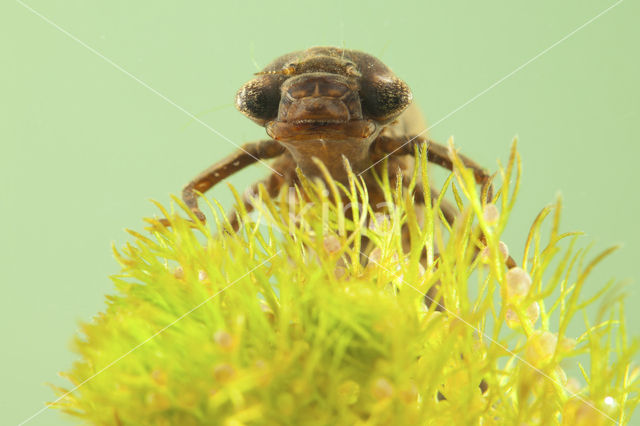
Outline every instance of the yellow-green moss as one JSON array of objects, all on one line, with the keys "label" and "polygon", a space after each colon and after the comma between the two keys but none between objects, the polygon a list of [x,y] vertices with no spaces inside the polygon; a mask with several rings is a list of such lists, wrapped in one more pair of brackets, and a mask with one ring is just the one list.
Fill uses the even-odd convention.
[{"label": "yellow-green moss", "polygon": [[[371,224],[372,212],[356,208],[345,218],[339,195],[346,192],[353,205],[368,206],[366,191],[354,177],[349,188],[302,181],[308,200],[290,204],[288,193],[273,201],[262,196],[257,215],[240,214],[245,227],[235,235],[216,207],[211,210],[212,226],[193,225],[176,214],[162,211],[173,223],[166,229],[153,220],[149,235],[131,232],[135,240],[115,253],[123,271],[113,278],[116,289],[105,310],[84,326],[74,345],[81,358],[65,375],[72,384],[68,389],[56,389],[60,397],[53,405],[91,425],[289,424],[294,425],[542,424],[593,425],[627,422],[638,400],[637,370],[629,366],[637,345],[627,343],[620,298],[608,298],[609,316],[595,324],[586,323],[583,335],[567,335],[569,321],[589,304],[607,294],[607,288],[588,301],[579,296],[590,269],[608,252],[586,262],[584,251],[574,249],[577,234],[559,232],[559,203],[555,204],[548,238],[542,238],[541,224],[553,209],[545,207],[533,224],[524,257],[516,259],[524,270],[507,274],[500,237],[508,221],[519,182],[519,159],[514,146],[506,169],[500,169],[497,209],[485,206],[470,171],[463,169],[453,151],[455,170],[444,186],[456,199],[462,214],[453,229],[439,223],[431,206],[417,211],[407,194],[383,181],[390,213]],[[424,293],[438,280],[447,311],[426,310],[422,303]],[[403,253],[399,229],[406,224],[411,234],[411,252]],[[584,377],[566,377],[563,367],[577,364],[579,358]],[[474,256],[481,229],[488,244],[480,256]],[[430,253],[426,270],[419,264],[423,247]],[[359,247],[363,234],[371,242],[369,247]],[[425,161],[416,170],[426,179]]]}]

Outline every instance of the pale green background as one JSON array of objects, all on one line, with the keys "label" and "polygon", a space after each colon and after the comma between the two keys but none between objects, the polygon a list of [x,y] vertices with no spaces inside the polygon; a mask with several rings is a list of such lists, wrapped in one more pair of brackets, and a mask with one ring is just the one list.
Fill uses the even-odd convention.
[{"label": "pale green background", "polygon": [[[54,398],[43,382],[63,383],[55,373],[68,367],[72,359],[68,346],[80,320],[86,320],[104,307],[104,294],[113,291],[108,276],[119,271],[109,248],[129,240],[123,228],[142,229],[142,217],[157,214],[150,197],[165,203],[190,177],[235,148],[142,85],[17,2],[9,0],[1,5],[0,132],[1,153],[0,292],[0,424],[18,424]],[[260,67],[282,53],[315,45],[336,45],[363,50],[379,57],[410,85],[428,120],[433,124],[608,7],[614,1],[460,1],[272,2],[68,1],[28,0],[28,4],[48,19],[237,143],[263,138],[265,132],[233,108],[235,90]],[[604,262],[587,284],[592,291],[611,277],[630,280],[628,310],[631,331],[639,335],[638,280],[640,229],[638,225],[638,124],[640,120],[639,8],[637,1],[626,0],[435,127],[430,135],[443,142],[452,134],[462,151],[494,170],[497,158],[505,160],[512,137],[519,135],[525,173],[520,198],[505,239],[520,261],[523,241],[534,215],[560,191],[564,198],[563,230],[584,230],[599,249],[622,242],[623,249]],[[241,188],[267,171],[260,165],[229,180]],[[28,424],[33,425],[67,424],[58,413],[49,409]],[[211,194],[230,204],[229,192],[223,184]]]}]

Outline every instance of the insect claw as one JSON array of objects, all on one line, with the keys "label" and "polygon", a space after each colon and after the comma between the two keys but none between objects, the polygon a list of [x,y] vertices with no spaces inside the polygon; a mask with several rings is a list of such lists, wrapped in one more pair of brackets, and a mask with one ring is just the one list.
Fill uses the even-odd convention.
[{"label": "insect claw", "polygon": [[168,219],[164,218],[160,219],[157,221],[162,225],[166,227],[171,227],[171,223]]},{"label": "insect claw", "polygon": [[206,216],[199,209],[195,208],[191,210],[192,212],[201,223],[204,224],[206,223]]},{"label": "insect claw", "polygon": [[[200,224],[206,224],[206,217],[201,211],[197,210],[198,211],[192,211],[195,216],[197,217],[198,221],[190,220],[191,219],[185,220],[190,223],[190,227],[195,228]],[[169,219],[165,218],[159,219],[144,219],[155,227],[161,225],[167,228],[172,228],[172,223]]]}]

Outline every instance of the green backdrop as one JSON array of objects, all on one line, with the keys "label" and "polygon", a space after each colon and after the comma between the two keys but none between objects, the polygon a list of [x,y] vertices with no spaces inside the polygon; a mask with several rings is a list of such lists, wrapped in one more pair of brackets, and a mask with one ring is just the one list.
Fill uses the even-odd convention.
[{"label": "green backdrop", "polygon": [[[184,2],[162,1],[9,1],[0,6],[2,21],[0,84],[1,201],[0,266],[1,292],[0,416],[3,424],[19,424],[54,398],[44,382],[64,383],[55,372],[68,368],[73,358],[68,346],[80,320],[87,320],[104,307],[104,294],[113,291],[108,276],[119,271],[109,246],[129,241],[123,228],[142,229],[142,217],[157,214],[149,198],[166,203],[196,173],[235,148],[184,112],[188,111],[236,143],[264,138],[264,131],[234,109],[234,92],[256,71],[278,55],[316,45],[334,45],[363,50],[379,57],[410,85],[429,122],[438,123],[429,134],[441,142],[453,135],[460,150],[493,170],[498,159],[505,161],[512,138],[517,135],[524,165],[523,187],[505,239],[517,259],[521,258],[524,238],[537,212],[560,192],[564,199],[563,230],[584,230],[596,251],[621,242],[624,248],[605,261],[587,283],[591,292],[612,277],[629,281],[628,316],[631,330],[638,336],[639,309],[638,275],[640,228],[636,222],[638,214],[640,90],[638,2],[590,1],[362,1]],[[267,172],[256,165],[229,180],[240,189]],[[68,424],[57,412],[48,409],[30,421],[30,425]],[[230,206],[231,198],[224,184],[210,193]],[[577,31],[571,33],[611,6],[610,10]]]}]

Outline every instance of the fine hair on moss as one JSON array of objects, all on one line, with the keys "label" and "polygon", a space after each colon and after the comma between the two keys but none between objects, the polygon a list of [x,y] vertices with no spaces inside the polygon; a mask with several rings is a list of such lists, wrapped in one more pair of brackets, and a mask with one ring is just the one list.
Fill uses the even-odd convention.
[{"label": "fine hair on moss", "polygon": [[[262,188],[252,201],[257,211],[249,215],[235,189],[241,230],[234,232],[219,203],[211,200],[208,224],[200,223],[177,198],[171,212],[158,204],[161,214],[170,220],[170,228],[151,218],[146,232],[129,231],[133,240],[114,252],[122,270],[112,278],[115,286],[104,311],[82,325],[73,347],[79,358],[63,376],[72,384],[66,388],[54,387],[58,397],[52,405],[90,425],[119,425],[422,425],[465,424],[598,425],[627,424],[638,401],[638,368],[631,363],[639,343],[627,336],[621,290],[613,280],[588,297],[583,290],[593,268],[615,248],[593,255],[579,245],[580,233],[560,231],[560,200],[534,214],[522,256],[511,253],[519,266],[509,269],[505,264],[509,246],[502,240],[520,185],[521,165],[515,142],[505,167],[499,166],[493,200],[476,186],[472,172],[464,167],[450,142],[450,155],[455,169],[445,181],[437,198],[416,206],[411,195],[417,181],[430,188],[425,149],[416,153],[416,169],[408,188],[386,177],[377,180],[386,195],[383,212],[371,209],[365,184],[352,173],[346,186],[329,179],[314,181],[299,175],[300,185],[271,199]],[[451,226],[438,208],[446,197],[454,200],[460,215]],[[600,303],[597,319],[590,318],[585,308]],[[425,293],[436,302],[424,305]]]}]

